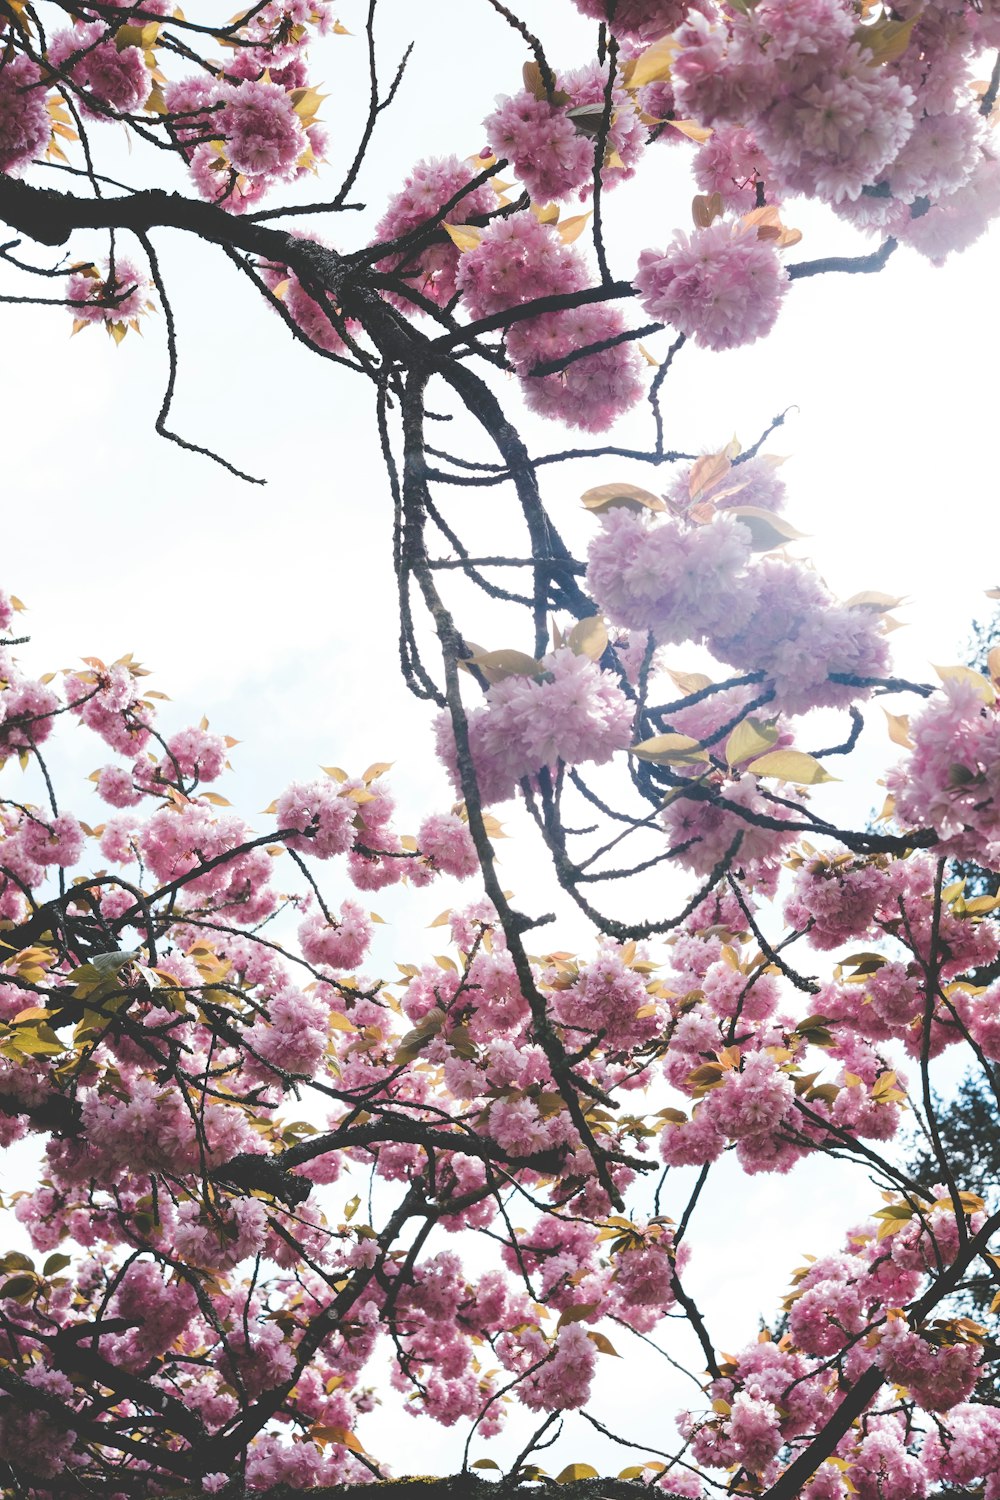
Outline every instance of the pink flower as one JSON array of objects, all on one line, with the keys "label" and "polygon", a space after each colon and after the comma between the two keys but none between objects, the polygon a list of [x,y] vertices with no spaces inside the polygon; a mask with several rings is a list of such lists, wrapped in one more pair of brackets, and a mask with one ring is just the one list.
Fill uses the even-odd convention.
[{"label": "pink flower", "polygon": [[775,322],[788,279],[773,242],[760,240],[752,230],[720,221],[690,235],[678,230],[667,252],[642,251],[635,283],[643,307],[653,318],[668,324],[705,347],[721,350],[752,342],[769,332]]},{"label": "pink flower", "polygon": [[[84,117],[98,120],[108,119],[108,110],[114,114],[130,114],[142,109],[150,92],[151,78],[142,50],[136,46],[118,47],[114,39],[107,39],[107,28],[103,19],[71,30],[56,33],[49,44],[48,59],[58,70],[79,54],[78,60],[69,67],[69,76],[81,92],[73,94]],[[94,102],[107,106],[107,111],[94,107]]]},{"label": "pink flower", "polygon": [[106,261],[104,276],[97,274],[94,267],[75,272],[69,278],[66,290],[67,301],[72,304],[73,318],[87,322],[123,323],[146,313],[150,285],[146,277],[138,271],[131,261],[119,257],[113,268]]},{"label": "pink flower", "polygon": [[285,90],[272,83],[247,81],[232,89],[219,118],[220,133],[225,139],[228,156],[234,168],[250,177],[283,177],[289,175],[307,144],[301,123]]},{"label": "pink flower", "polygon": [[428,818],[422,823],[418,832],[417,841],[421,854],[444,873],[462,879],[479,874],[479,862],[468,824],[454,814],[436,814]]},{"label": "pink flower", "polygon": [[17,175],[29,164],[40,156],[49,142],[52,124],[46,105],[46,89],[40,86],[42,76],[38,67],[27,57],[14,56],[0,67],[0,172]]},{"label": "pink flower", "polygon": [[[418,162],[404,182],[402,189],[392,199],[375,232],[376,245],[408,235],[431,219],[477,175],[475,166],[451,156]],[[397,274],[404,282],[411,282],[422,295],[439,304],[449,302],[454,295],[460,259],[459,252],[444,230],[429,231],[428,242],[419,248],[389,256],[379,262],[379,270]],[[486,216],[497,207],[497,194],[488,182],[471,192],[465,192],[445,220],[455,225]],[[399,299],[404,307],[412,308],[412,303]]]},{"label": "pink flower", "polygon": [[[612,677],[587,658],[562,647],[542,659],[543,678],[512,676],[492,686],[487,693],[486,706],[468,714],[470,743],[481,795],[485,802],[505,800],[513,794],[517,782],[561,761],[567,764],[604,763],[630,742],[632,713],[630,705]],[[437,721],[438,751],[460,792],[451,720],[442,715]]]},{"label": "pink flower", "polygon": [[304,957],[312,964],[323,964],[338,970],[355,970],[362,962],[371,941],[372,925],[367,913],[356,902],[346,901],[341,904],[339,921],[328,924],[321,912],[314,912],[299,926],[299,939]]},{"label": "pink flower", "polygon": [[325,859],[350,850],[355,840],[354,818],[357,804],[341,795],[337,784],[331,780],[306,784],[294,783],[277,799],[275,817],[279,828],[300,829],[303,835],[289,838],[288,846],[302,853],[314,853],[317,858]]},{"label": "pink flower", "polygon": [[687,0],[619,0],[612,6],[608,0],[573,0],[580,13],[600,22],[610,21],[616,36],[657,36],[671,31],[681,22],[687,9]]}]

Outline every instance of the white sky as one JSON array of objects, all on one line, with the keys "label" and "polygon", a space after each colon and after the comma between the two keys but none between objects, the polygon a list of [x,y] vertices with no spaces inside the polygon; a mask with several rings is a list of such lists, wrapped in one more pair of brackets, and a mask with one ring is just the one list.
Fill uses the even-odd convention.
[{"label": "white sky", "polygon": [[[181,366],[173,426],[269,479],[266,488],[244,486],[210,463],[159,441],[152,431],[166,369],[160,318],[118,349],[93,329],[70,341],[68,312],[4,307],[0,390],[6,437],[1,583],[30,605],[25,663],[38,671],[132,650],[173,698],[162,716],[170,728],[210,715],[212,727],[240,738],[227,796],[252,819],[286,783],[334,762],[356,773],[373,760],[391,760],[405,828],[452,797],[430,753],[427,711],[405,693],[396,665],[389,499],[376,446],[372,394],[364,382],[304,351],[218,252],[170,232],[155,236],[177,317]],[[823,277],[795,285],[772,337],[757,346],[716,356],[685,348],[663,392],[668,444],[689,451],[721,447],[735,431],[748,444],[783,407],[798,406],[768,448],[788,455],[789,517],[811,539],[798,547],[843,596],[870,587],[909,597],[895,641],[900,670],[926,678],[930,661],[958,661],[971,617],[989,611],[982,590],[998,582],[995,349],[1000,345],[995,234],[939,270],[902,249],[879,277]],[[308,223],[343,249],[363,244],[398,179],[419,156],[478,152],[493,96],[519,87],[522,47],[484,0],[382,0],[383,73],[413,36],[417,49],[395,108],[383,121],[355,193],[369,211]],[[788,1178],[743,1179],[729,1160],[719,1168],[716,1191],[693,1223],[690,1283],[724,1349],[755,1336],[759,1312],[770,1318],[802,1251],[829,1250],[876,1196],[863,1177],[810,1163]],[[689,224],[685,148],[651,149],[640,177],[605,200],[612,270],[629,276],[639,251]],[[344,0],[341,18],[356,35],[332,38],[318,51],[314,76],[326,92],[331,164],[300,196],[317,200],[351,157],[368,87],[361,0]],[[669,1447],[672,1413],[684,1398],[667,1366],[650,1358],[627,1368],[604,1360],[591,1408],[611,1425]],[[441,946],[425,925],[457,895],[443,883],[425,893],[379,893],[372,904],[393,922],[381,941],[384,960],[419,961]],[[577,498],[587,486],[624,478],[658,488],[654,470],[605,459],[547,472],[545,493],[564,536],[582,550],[590,530]],[[591,33],[567,0],[527,0],[520,8],[558,68],[583,62]],[[543,863],[523,830],[502,848],[504,880],[529,910],[554,906]],[[113,133],[94,131],[111,173],[138,184],[183,186],[180,172]],[[819,209],[793,204],[784,217],[806,233],[792,260],[872,248]],[[445,1471],[454,1437],[407,1419],[397,1471]],[[453,513],[480,535],[503,542],[514,512],[496,491],[467,491]],[[71,734],[61,754],[65,776],[80,779],[75,811],[100,817],[83,777],[101,760],[93,742]],[[615,1471],[617,1453],[577,1425],[547,1466],[582,1458]],[[521,627],[467,614],[459,623],[484,645],[530,647]],[[536,452],[567,446],[564,430],[526,417],[522,428]],[[862,821],[881,796],[855,777],[839,795]],[[862,764],[870,775],[890,750],[876,709]],[[546,931],[546,948],[585,941],[584,928],[572,918]],[[620,441],[645,443],[645,415],[621,423]],[[70,258],[100,258],[101,241],[81,235]],[[386,1423],[376,1415],[363,1430],[375,1447]],[[188,4],[188,15],[215,19],[221,8]],[[326,884],[334,900],[350,893],[333,876]],[[517,411],[514,385],[500,382],[501,396]]]}]

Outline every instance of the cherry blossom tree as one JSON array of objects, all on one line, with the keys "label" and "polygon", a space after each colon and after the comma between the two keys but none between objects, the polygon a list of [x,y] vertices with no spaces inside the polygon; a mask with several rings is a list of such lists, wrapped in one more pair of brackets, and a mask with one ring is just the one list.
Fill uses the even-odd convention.
[{"label": "cherry blossom tree", "polygon": [[[593,25],[589,57],[560,56],[559,0],[545,40],[499,0],[483,0],[524,45],[524,75],[484,85],[481,155],[411,162],[369,242],[333,250],[311,226],[333,214],[345,246],[371,143],[394,104],[409,54],[384,66],[375,0],[364,21],[371,99],[347,173],[318,203],[281,206],[281,190],[321,169],[326,143],[310,48],[335,56],[343,28],[326,0],[262,0],[234,18],[186,16],[167,1],[0,0],[0,212],[7,300],[113,337],[159,327],[167,364],[158,435],[255,482],[171,422],[180,353],[160,238],[177,230],[250,281],[308,359],[333,361],[370,385],[395,531],[381,586],[397,588],[401,673],[433,720],[454,803],[398,816],[383,762],[286,785],[253,827],[217,790],[232,744],[208,725],[174,727],[133,656],[39,676],[13,595],[0,595],[0,1139],[37,1143],[41,1177],[9,1201],[34,1250],[6,1252],[0,1284],[0,1475],[14,1497],[315,1495],[701,1497],[911,1500],[937,1488],[1000,1497],[1000,1415],[988,1399],[997,1352],[983,1325],[953,1312],[956,1288],[997,1277],[998,1214],[962,1173],[932,1085],[933,1060],[958,1048],[996,1110],[1000,984],[978,982],[1000,955],[995,896],[968,892],[952,861],[996,871],[1000,857],[1000,653],[924,684],[893,673],[888,596],[835,597],[799,556],[770,432],[699,455],[670,447],[660,401],[688,343],[721,352],[765,338],[807,277],[888,274],[900,243],[937,262],[973,243],[1000,210],[1000,170],[992,130],[1000,79],[1000,7],[992,0],[648,0],[574,0]],[[836,1158],[871,1179],[871,1211],[801,1269],[758,1341],[732,1352],[690,1289],[704,1188],[724,1155],[753,1178]],[[645,1342],[691,1378],[689,1406],[647,1438],[612,1432],[588,1404],[597,1365]],[[441,880],[470,883],[441,917],[450,951],[377,974],[372,893]],[[558,947],[556,915],[517,906],[496,869],[497,809],[517,799],[559,899],[587,918],[593,940],[577,954]],[[378,1452],[362,1436],[378,1358],[412,1417],[465,1432],[465,1461],[446,1476],[405,1478],[405,1441]],[[613,190],[638,174],[693,183],[693,225],[639,239],[626,278],[611,273],[605,230]],[[823,791],[866,733],[863,705],[890,693],[896,758],[877,822],[860,787],[855,827],[831,815]],[[624,481],[586,488],[587,557],[574,556],[543,493],[548,472],[599,456],[648,465],[652,489]],[[51,773],[53,743],[73,723],[94,741],[103,824],[77,816],[79,788]],[[809,198],[855,229],[858,254],[796,259],[795,206]],[[163,167],[165,186],[131,187],[106,164],[111,124]],[[516,425],[522,411],[607,439],[535,454]],[[490,505],[496,550],[484,556],[467,543],[469,502]],[[616,445],[614,422],[636,405],[648,411],[648,446]],[[587,1430],[627,1448],[620,1473],[587,1462]],[[572,1421],[580,1459],[548,1475],[544,1452]],[[488,1456],[489,1441],[519,1422],[527,1435],[506,1468]],[[907,1166],[896,1137],[915,1118],[927,1136],[922,1162]],[[705,670],[669,669],[665,652],[683,646]],[[684,872],[687,896],[667,904],[665,872]]]}]

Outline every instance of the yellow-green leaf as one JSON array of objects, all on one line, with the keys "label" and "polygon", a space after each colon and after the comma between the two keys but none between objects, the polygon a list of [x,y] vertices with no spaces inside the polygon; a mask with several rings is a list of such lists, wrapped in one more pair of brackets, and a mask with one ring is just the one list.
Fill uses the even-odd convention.
[{"label": "yellow-green leaf", "polygon": [[580,215],[574,216],[564,221],[558,222],[557,231],[562,242],[567,245],[574,242],[582,233],[591,216],[590,212]]},{"label": "yellow-green leaf", "polygon": [[626,71],[626,86],[633,91],[654,82],[669,79],[673,57],[678,49],[678,44],[671,35],[651,43]]},{"label": "yellow-green leaf", "polygon": [[477,248],[481,240],[483,231],[479,228],[469,225],[453,225],[446,221],[441,226],[458,249],[463,253]]},{"label": "yellow-green leaf", "polygon": [[991,705],[996,702],[996,694],[992,685],[985,676],[964,665],[945,666],[935,665],[934,669],[943,683],[952,680],[966,682],[974,687],[979,695],[986,704]]},{"label": "yellow-green leaf", "polygon": [[522,652],[511,649],[482,652],[465,659],[466,664],[476,666],[491,685],[513,676],[538,677],[542,671],[541,664],[535,659]]},{"label": "yellow-green leaf", "polygon": [[655,512],[661,512],[667,509],[665,501],[643,488],[627,483],[611,483],[591,488],[581,497],[584,507],[593,513],[600,514],[617,507],[623,507],[639,511],[643,509]]},{"label": "yellow-green leaf", "polygon": [[698,741],[689,736],[673,733],[668,733],[655,736],[631,747],[630,752],[638,759],[659,765],[680,764],[690,764],[694,762],[707,762],[708,758],[707,752],[699,746]]},{"label": "yellow-green leaf", "polygon": [[733,766],[769,751],[778,738],[778,731],[775,726],[763,723],[751,717],[741,722],[732,732],[726,741],[725,752],[728,765]]},{"label": "yellow-green leaf", "polygon": [[909,715],[892,715],[888,710],[883,708],[888,724],[889,737],[892,742],[906,749],[912,750],[914,746],[909,733]]},{"label": "yellow-green leaf", "polygon": [[569,1463],[556,1477],[556,1483],[566,1483],[586,1479],[599,1478],[599,1471],[589,1464],[581,1463]]},{"label": "yellow-green leaf", "polygon": [[756,551],[767,551],[791,541],[801,539],[804,535],[783,518],[763,507],[745,505],[727,507],[726,514],[737,519],[750,531],[752,549]]},{"label": "yellow-green leaf", "polygon": [[803,752],[789,749],[773,751],[760,757],[751,763],[748,769],[759,775],[772,776],[801,785],[812,785],[839,779],[831,776],[816,758]]},{"label": "yellow-green leaf", "polygon": [[594,615],[578,621],[566,637],[564,642],[576,655],[584,655],[594,661],[600,660],[608,644],[608,633],[603,617]]}]

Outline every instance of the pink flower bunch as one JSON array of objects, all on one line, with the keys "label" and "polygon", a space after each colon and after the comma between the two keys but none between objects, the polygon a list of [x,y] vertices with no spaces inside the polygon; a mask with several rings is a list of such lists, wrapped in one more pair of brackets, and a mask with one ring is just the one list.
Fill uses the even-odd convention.
[{"label": "pink flower bunch", "polygon": [[877,1363],[894,1383],[908,1388],[918,1406],[930,1412],[944,1412],[968,1399],[975,1386],[983,1353],[982,1347],[976,1342],[933,1343],[910,1329],[904,1319],[891,1317],[880,1337],[877,1354]]},{"label": "pink flower bunch", "polygon": [[477,854],[468,824],[454,813],[432,815],[423,821],[418,831],[417,842],[421,855],[435,869],[459,879],[464,879],[478,874],[479,866]]},{"label": "pink flower bunch", "polygon": [[225,139],[227,155],[233,167],[250,178],[283,178],[292,175],[299,158],[306,149],[308,142],[301,122],[286,91],[274,83],[246,81],[228,91],[226,103],[219,116],[220,135]]},{"label": "pink flower bunch", "polygon": [[131,1322],[134,1326],[126,1333],[101,1342],[106,1354],[127,1369],[139,1371],[156,1357],[165,1353],[183,1333],[198,1312],[197,1296],[189,1282],[179,1277],[167,1283],[163,1269],[152,1260],[136,1259],[125,1270],[110,1304],[111,1315]]},{"label": "pink flower bunch", "polygon": [[53,715],[60,706],[58,697],[49,686],[24,674],[6,651],[0,649],[0,766],[11,753],[18,753],[46,740],[53,729]]},{"label": "pink flower bunch", "polygon": [[993,1405],[960,1403],[950,1408],[940,1431],[934,1430],[927,1434],[922,1445],[921,1458],[931,1482],[947,1484],[968,1490],[974,1487],[977,1480],[992,1477],[994,1482],[1000,1471],[1000,1411]]},{"label": "pink flower bunch", "polygon": [[545,297],[582,290],[588,283],[588,272],[583,258],[572,246],[564,244],[553,227],[541,223],[530,210],[493,221],[483,232],[479,244],[462,255],[456,282],[471,316],[480,319]]},{"label": "pink flower bunch", "polygon": [[682,1246],[675,1254],[673,1246],[673,1233],[666,1226],[651,1225],[639,1244],[632,1243],[616,1252],[613,1257],[614,1270],[611,1291],[611,1304],[613,1315],[639,1332],[649,1332],[676,1303],[674,1284],[675,1276],[682,1273],[689,1257],[687,1245]]},{"label": "pink flower bunch", "polygon": [[[84,833],[76,818],[67,813],[46,819],[39,809],[30,807],[24,811],[19,831],[21,850],[27,859],[43,866],[52,865],[67,867],[77,863],[83,851]],[[5,841],[4,854],[6,859],[9,844]]]},{"label": "pink flower bunch", "polygon": [[664,1018],[663,1007],[651,1001],[643,975],[630,967],[620,944],[606,939],[596,959],[582,968],[577,979],[568,988],[557,990],[552,999],[552,1014],[570,1032],[571,1052],[597,1034],[603,1033],[605,1051],[631,1050],[661,1033]]},{"label": "pink flower bunch", "polygon": [[909,217],[893,226],[899,237],[936,264],[942,264],[949,254],[963,250],[980,238],[1000,211],[1000,160],[991,152],[983,149],[966,183],[934,202],[925,214]]},{"label": "pink flower bunch", "polygon": [[[268,885],[272,862],[264,847],[243,847],[253,843],[251,831],[241,819],[233,815],[216,816],[212,808],[203,803],[190,802],[182,806],[167,805],[136,831],[125,821],[108,824],[100,844],[106,857],[128,863],[138,852],[155,879],[164,884],[191,875],[185,883],[183,900],[187,905],[209,900],[218,907],[238,908],[246,921],[259,920],[273,911],[277,899]],[[194,874],[204,865],[204,873]]]},{"label": "pink flower bunch", "polygon": [[541,1366],[523,1380],[517,1387],[517,1394],[522,1403],[533,1411],[543,1410],[554,1411],[580,1408],[587,1402],[596,1365],[597,1349],[580,1323],[571,1323],[560,1329],[552,1346],[547,1346],[541,1334],[525,1333],[522,1337],[526,1351],[533,1356],[532,1366],[542,1360]]},{"label": "pink flower bunch", "polygon": [[795,830],[770,826],[774,821],[781,825],[794,819],[796,813],[783,803],[791,800],[786,787],[781,803],[770,797],[754,773],[745,772],[719,786],[719,801],[695,800],[679,791],[662,811],[661,820],[679,862],[705,879],[727,854],[739,834],[739,843],[732,861],[750,884],[766,890],[774,884],[779,862],[795,839]]},{"label": "pink flower bunch", "polygon": [[[412,234],[437,216],[445,204],[458,194],[463,194],[446,216],[445,222],[460,225],[477,218],[485,218],[497,208],[497,194],[488,182],[470,192],[462,192],[477,174],[476,166],[453,156],[419,161],[406,178],[401,189],[391,200],[375,231],[374,244],[380,244]],[[429,242],[384,258],[379,263],[379,269],[413,285],[421,295],[440,305],[450,302],[455,295],[460,256],[458,249],[441,229],[428,234]],[[410,310],[413,304],[404,298],[399,304]]]},{"label": "pink flower bunch", "polygon": [[[508,159],[533,200],[540,205],[565,198],[586,188],[593,178],[595,154],[594,127],[602,118],[607,80],[605,70],[593,66],[560,75],[556,86],[567,102],[556,104],[527,90],[500,100],[496,111],[484,121],[484,130],[495,154]],[[602,173],[602,183],[609,188],[632,175],[645,144],[645,132],[629,96],[619,85],[612,90],[612,115],[606,143],[620,163],[606,167]],[[576,124],[571,110],[590,107],[597,111],[583,131]]]},{"label": "pink flower bunch", "polygon": [[921,1500],[926,1493],[926,1477],[919,1458],[907,1450],[905,1435],[900,1422],[889,1419],[870,1432],[853,1448],[848,1448],[850,1467],[848,1473],[855,1494],[862,1500],[883,1500],[887,1496],[905,1497],[909,1500]]},{"label": "pink flower bunch", "polygon": [[634,282],[643,307],[654,319],[669,325],[704,347],[723,350],[750,343],[767,334],[773,326],[789,281],[774,242],[760,239],[754,229],[720,220],[689,235],[678,229],[667,251],[643,250]]},{"label": "pink flower bunch", "polygon": [[0,172],[17,175],[28,165],[40,157],[49,142],[52,124],[46,104],[46,90],[41,84],[41,71],[28,57],[14,56],[0,67]]},{"label": "pink flower bunch", "polygon": [[[641,397],[639,354],[627,341],[580,357],[588,346],[617,338],[625,329],[619,310],[598,304],[586,304],[578,308],[553,310],[511,323],[507,331],[507,350],[530,409],[591,431],[603,430]],[[476,247],[463,255],[456,282],[473,318],[482,318],[537,299],[585,288],[589,278],[584,259],[571,247],[563,243],[552,226],[541,224],[530,211],[492,222]],[[563,369],[543,376],[532,373],[542,363],[562,360],[574,356]]]},{"label": "pink flower bunch", "polygon": [[[196,187],[203,196],[234,213],[243,213],[276,182],[290,180],[309,169],[311,157],[324,149],[325,135],[315,123],[304,124],[296,110],[292,95],[283,83],[249,76],[242,82],[189,78],[168,84],[164,94],[172,131],[188,163]],[[298,77],[287,80],[292,90],[303,81]]]},{"label": "pink flower bunch", "polygon": [[495,154],[510,161],[514,170],[533,200],[539,204],[561,200],[577,192],[591,178],[594,168],[594,144],[588,136],[577,130],[565,109],[525,90],[513,96],[500,99],[497,109],[483,121],[484,132]]},{"label": "pink flower bunch", "polygon": [[601,528],[588,549],[588,586],[606,618],[631,630],[651,631],[661,643],[698,642],[726,624],[748,619],[753,599],[741,582],[750,558],[750,534],[734,519],[717,515],[705,526],[690,526],[672,518],[651,520],[626,508],[614,508],[601,517]]},{"label": "pink flower bunch", "polygon": [[727,1072],[718,1088],[712,1090],[707,1097],[708,1108],[718,1129],[728,1138],[735,1140],[765,1132],[772,1133],[782,1124],[792,1108],[795,1096],[793,1081],[766,1052],[755,1052],[744,1059],[741,1070]]},{"label": "pink flower bunch", "polygon": [[109,38],[105,20],[96,20],[73,29],[56,33],[48,44],[49,63],[71,81],[76,102],[83,116],[98,120],[122,114],[130,114],[142,109],[150,93],[151,79],[142,49],[133,45],[119,48],[115,39]]},{"label": "pink flower bunch", "polygon": [[[751,131],[739,125],[720,126],[696,151],[693,161],[694,178],[701,192],[707,194],[719,193],[726,211],[739,215],[744,214],[759,206],[758,185],[765,193],[765,201],[773,201],[765,192],[771,177],[771,168]],[[676,135],[671,130],[666,135]]]},{"label": "pink flower bunch", "polygon": [[791,895],[785,906],[785,919],[791,926],[808,931],[810,944],[819,949],[831,949],[859,938],[870,930],[878,906],[884,898],[886,886],[884,874],[877,864],[860,861],[850,863],[817,861],[803,865],[796,877]]},{"label": "pink flower bunch", "polygon": [[887,784],[896,797],[896,818],[905,826],[930,826],[936,830],[948,851],[989,864],[1000,854],[1000,712],[984,703],[980,685],[955,676],[944,681],[942,688],[913,719],[910,731],[914,746],[906,760],[889,773]]},{"label": "pink flower bunch", "polygon": [[303,955],[312,965],[325,965],[335,970],[354,971],[361,964],[370,944],[372,932],[371,921],[364,909],[355,902],[345,901],[341,903],[339,918],[328,923],[320,911],[313,912],[300,926],[298,932]]},{"label": "pink flower bunch", "polygon": [[[511,676],[487,689],[485,706],[468,714],[469,742],[483,803],[500,802],[514,795],[518,781],[559,764],[604,763],[630,743],[632,711],[627,699],[612,677],[587,658],[562,647],[543,658],[540,677]],[[449,715],[441,714],[436,721],[438,755],[448,769],[457,791],[461,792],[452,724]]]},{"label": "pink flower bunch", "polygon": [[150,286],[148,279],[127,259],[117,258],[113,267],[106,261],[103,276],[92,266],[74,272],[67,281],[66,298],[71,307],[74,318],[86,322],[111,324],[123,323],[141,316],[147,311]]},{"label": "pink flower bunch", "polygon": [[288,838],[287,845],[301,853],[311,853],[322,860],[350,851],[355,841],[355,816],[359,807],[334,780],[306,783],[292,783],[277,800],[275,810],[276,823],[280,829],[300,829],[302,834]]},{"label": "pink flower bunch", "polygon": [[969,181],[982,156],[983,122],[970,106],[965,109],[918,116],[913,131],[885,175],[893,198],[903,204],[912,204],[921,197],[936,201],[956,192]]},{"label": "pink flower bunch", "polygon": [[[748,568],[746,586],[755,600],[748,620],[728,624],[710,636],[707,643],[714,656],[746,671],[761,670],[774,692],[777,707],[787,714],[801,714],[813,707],[844,707],[867,695],[866,679],[884,677],[889,667],[889,650],[878,613],[863,606],[838,605],[818,577],[805,564],[768,557],[753,560]],[[832,680],[835,674],[850,679],[844,683]]]},{"label": "pink flower bunch", "polygon": [[773,168],[780,191],[786,195],[808,194],[835,204],[856,197],[896,158],[913,131],[915,97],[910,88],[888,72],[872,67],[869,54],[853,43],[828,60],[817,58],[816,79],[809,85],[800,79],[801,56],[795,58],[796,82],[754,121],[754,131]]},{"label": "pink flower bunch", "polygon": [[688,0],[619,0],[612,6],[608,0],[572,0],[582,14],[599,22],[609,22],[616,36],[637,37],[653,37],[670,32],[680,24],[688,8]]},{"label": "pink flower bunch", "polygon": [[559,361],[593,345],[615,339],[624,332],[624,319],[618,309],[597,304],[545,313],[512,325],[507,334],[507,352],[521,379],[521,386],[528,408],[538,414],[592,432],[603,432],[643,397],[640,356],[632,344],[625,341],[573,360],[564,369],[545,375],[535,375],[536,367],[550,361]]},{"label": "pink flower bunch", "polygon": [[680,110],[707,125],[734,125],[750,129],[768,161],[774,186],[781,195],[801,193],[835,202],[855,197],[891,163],[913,130],[915,93],[888,69],[871,66],[871,56],[854,39],[855,23],[851,8],[842,0],[762,0],[750,13],[733,15],[727,26],[713,24],[693,10],[677,34],[681,49],[674,63],[673,80]]}]

